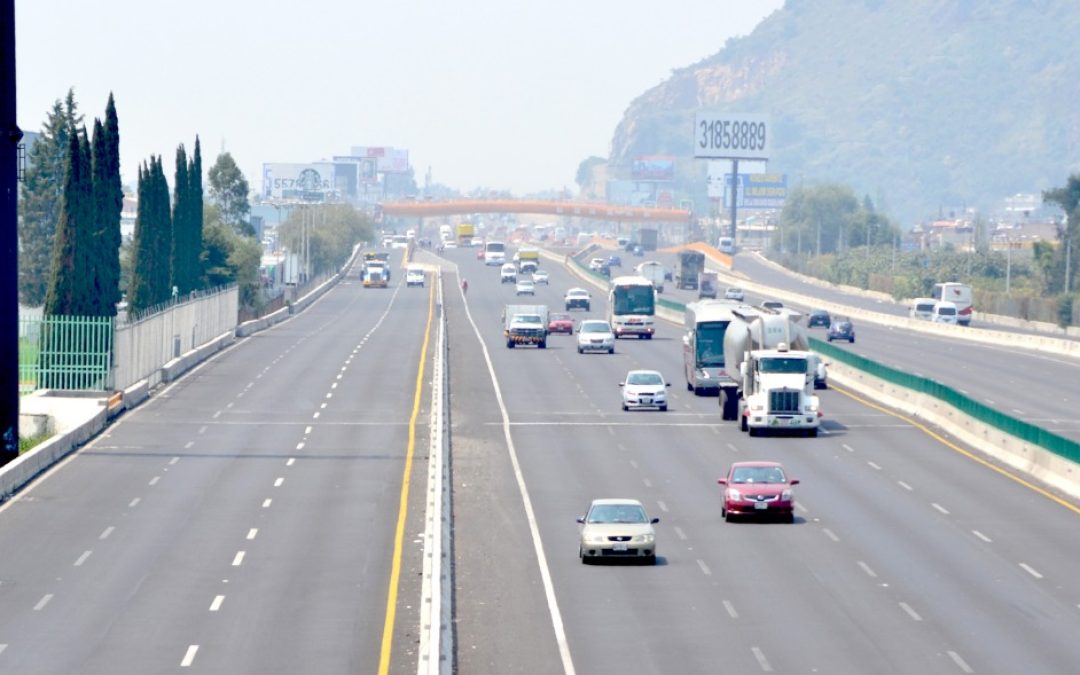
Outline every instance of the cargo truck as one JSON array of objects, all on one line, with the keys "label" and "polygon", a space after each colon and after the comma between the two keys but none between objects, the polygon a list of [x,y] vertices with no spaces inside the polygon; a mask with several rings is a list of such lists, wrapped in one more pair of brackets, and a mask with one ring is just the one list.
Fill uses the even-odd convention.
[{"label": "cargo truck", "polygon": [[518,271],[522,274],[530,274],[536,271],[539,267],[539,259],[540,255],[538,249],[530,247],[521,247],[518,252]]},{"label": "cargo truck", "polygon": [[457,229],[458,246],[465,248],[471,247],[473,244],[473,239],[475,235],[475,226],[471,223],[464,222],[458,224]]},{"label": "cargo truck", "polygon": [[738,419],[742,430],[754,437],[763,431],[776,430],[798,431],[816,437],[821,415],[818,397],[813,393],[820,359],[811,352],[805,331],[788,313],[740,306],[734,308],[724,336],[724,370],[734,382],[722,381],[720,401],[724,419]]},{"label": "cargo truck", "polygon": [[656,251],[658,247],[658,233],[656,229],[644,228],[639,231],[640,245],[644,251]]},{"label": "cargo truck", "polygon": [[648,279],[652,284],[657,293],[663,293],[666,274],[666,270],[663,264],[657,261],[648,261],[640,264],[635,268],[637,275]]},{"label": "cargo truck", "polygon": [[548,309],[546,305],[506,305],[503,312],[504,332],[507,348],[512,349],[519,345],[535,345],[541,349],[546,349],[546,339],[548,335]]},{"label": "cargo truck", "polygon": [[681,289],[698,290],[700,277],[705,268],[705,257],[703,253],[696,251],[679,251],[677,259],[677,263],[674,280],[677,288]]},{"label": "cargo truck", "polygon": [[699,298],[706,298],[717,299],[718,295],[719,282],[717,273],[705,271],[701,273],[699,284]]}]

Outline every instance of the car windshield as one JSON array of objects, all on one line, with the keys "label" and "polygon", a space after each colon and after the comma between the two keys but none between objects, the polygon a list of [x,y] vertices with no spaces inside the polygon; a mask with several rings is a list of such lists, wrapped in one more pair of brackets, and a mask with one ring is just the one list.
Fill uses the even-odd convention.
[{"label": "car windshield", "polygon": [[591,507],[586,522],[591,524],[614,523],[633,523],[638,524],[648,522],[643,507],[635,504],[602,504]]},{"label": "car windshield", "polygon": [[530,280],[523,280],[518,282],[518,286],[523,287],[531,287],[534,283]]},{"label": "car windshield", "polygon": [[569,315],[565,314],[552,314],[550,317],[550,321],[565,321],[570,320]]},{"label": "car windshield", "polygon": [[605,322],[585,322],[581,324],[580,332],[587,333],[611,333],[609,325]]},{"label": "car windshield", "polygon": [[572,290],[567,293],[567,297],[573,299],[584,299],[588,297],[588,293],[585,291],[576,291]]},{"label": "car windshield", "polygon": [[541,323],[541,318],[537,315],[515,315],[514,321],[520,323]]},{"label": "car windshield", "polygon": [[759,360],[759,370],[763,373],[807,373],[807,362],[805,358],[793,357],[766,357]]},{"label": "car windshield", "polygon": [[725,365],[724,354],[724,337],[729,322],[710,322],[698,324],[695,336],[695,343],[697,354],[698,367],[721,367]]},{"label": "car windshield", "polygon": [[632,385],[659,385],[663,384],[663,378],[657,373],[638,372],[640,373],[631,373],[627,378],[626,383]]},{"label": "car windshield", "polygon": [[938,310],[938,314],[944,316],[951,316],[956,314],[955,308],[951,307],[939,307]]},{"label": "car windshield", "polygon": [[734,471],[731,480],[732,483],[740,484],[749,483],[763,483],[767,484],[776,483],[786,483],[787,481],[783,471],[780,467],[737,467]]},{"label": "car windshield", "polygon": [[628,314],[636,314],[653,315],[655,311],[655,296],[653,288],[649,286],[616,286],[613,290],[614,313],[619,315]]}]

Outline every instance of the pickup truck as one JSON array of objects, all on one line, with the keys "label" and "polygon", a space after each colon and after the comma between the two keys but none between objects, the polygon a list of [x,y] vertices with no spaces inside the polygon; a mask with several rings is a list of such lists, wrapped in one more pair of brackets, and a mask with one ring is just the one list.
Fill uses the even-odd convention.
[{"label": "pickup truck", "polygon": [[546,305],[506,305],[503,312],[504,332],[507,348],[512,349],[519,345],[533,344],[542,349],[546,349],[546,339],[548,335],[548,309]]}]

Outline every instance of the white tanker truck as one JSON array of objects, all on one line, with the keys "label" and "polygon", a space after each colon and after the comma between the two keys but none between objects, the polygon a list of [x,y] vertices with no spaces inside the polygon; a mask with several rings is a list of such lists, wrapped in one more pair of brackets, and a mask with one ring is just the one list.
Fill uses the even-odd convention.
[{"label": "white tanker truck", "polygon": [[731,379],[721,384],[720,404],[725,420],[739,419],[741,429],[753,436],[764,430],[781,430],[800,431],[809,436],[816,436],[820,421],[819,399],[814,393],[816,378],[822,365],[818,356],[810,351],[806,331],[797,323],[799,315],[786,310],[772,310],[739,306],[732,310],[733,317],[724,335],[724,362]]}]

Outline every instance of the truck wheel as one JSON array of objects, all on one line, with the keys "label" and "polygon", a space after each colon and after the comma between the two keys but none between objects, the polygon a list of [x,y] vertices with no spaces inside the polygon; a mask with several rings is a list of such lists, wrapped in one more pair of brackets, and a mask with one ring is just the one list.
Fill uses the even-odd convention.
[{"label": "truck wheel", "polygon": [[507,348],[511,349],[515,348],[515,344],[513,340],[507,340]]},{"label": "truck wheel", "polygon": [[741,410],[739,415],[740,423],[740,430],[746,433],[749,429],[747,417],[741,414]]},{"label": "truck wheel", "polygon": [[758,428],[754,427],[748,427],[747,431],[748,431],[749,436],[754,437],[758,436]]},{"label": "truck wheel", "polygon": [[734,393],[729,390],[721,389],[719,393],[720,397],[720,405],[722,409],[722,419],[729,421],[736,420],[739,416],[737,393]]},{"label": "truck wheel", "polygon": [[853,337],[849,339],[849,343],[853,344],[855,342],[855,338]]},{"label": "truck wheel", "polygon": [[546,349],[546,341],[540,341],[538,344],[538,348],[541,349]]},{"label": "truck wheel", "polygon": [[608,354],[611,355],[615,353],[615,350],[613,346],[612,348],[608,350]]},{"label": "truck wheel", "polygon": [[807,437],[813,438],[817,437],[818,433],[818,428],[814,427],[807,430],[807,434],[806,432]]}]

